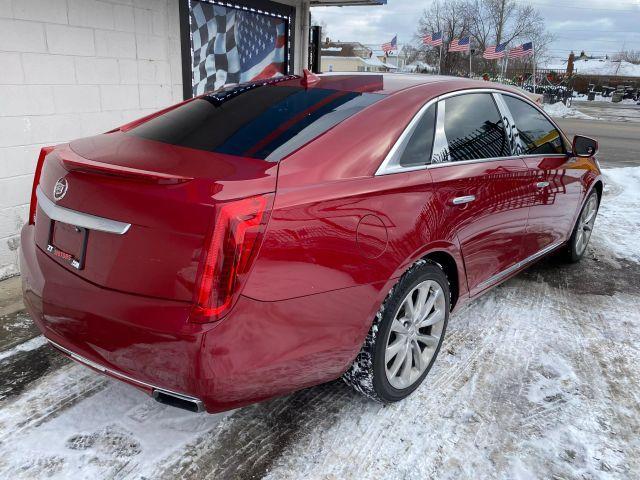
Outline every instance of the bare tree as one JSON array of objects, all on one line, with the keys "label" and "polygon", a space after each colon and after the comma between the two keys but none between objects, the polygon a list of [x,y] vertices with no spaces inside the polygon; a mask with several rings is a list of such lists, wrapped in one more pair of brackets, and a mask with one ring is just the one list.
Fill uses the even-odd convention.
[{"label": "bare tree", "polygon": [[408,44],[404,44],[401,50],[401,54],[406,60],[406,64],[410,64],[415,62],[416,60],[420,60],[423,58],[419,49],[412,45],[407,43]]},{"label": "bare tree", "polygon": [[613,61],[626,61],[636,65],[640,64],[640,51],[634,50],[624,50],[619,53],[613,56]]},{"label": "bare tree", "polygon": [[[470,13],[467,8],[467,0],[452,0],[442,4],[438,1],[434,2],[429,9],[425,10],[422,17],[419,21],[418,32],[419,37],[442,30],[444,38],[442,49],[442,72],[449,72],[462,71],[466,63],[465,56],[459,53],[449,53],[448,48],[452,38],[459,38],[471,34]],[[426,62],[433,65],[437,65],[439,60],[439,49],[432,50],[427,53],[427,48],[422,46]]]},{"label": "bare tree", "polygon": [[[455,0],[442,5],[437,2],[433,4],[430,9],[424,11],[418,27],[419,36],[442,30],[448,39],[470,34],[473,46],[480,53],[490,45],[506,43],[512,46],[518,43],[533,42],[537,61],[545,58],[548,46],[554,38],[547,32],[542,16],[532,5],[520,3],[516,0]],[[449,55],[445,49],[443,53],[443,70],[450,73],[459,69],[464,59],[461,55]],[[497,61],[484,61],[480,56],[474,61],[476,69],[497,70]],[[533,59],[527,58],[513,62],[515,64],[530,65]],[[433,60],[433,53],[425,52],[425,56],[430,56]]]},{"label": "bare tree", "polygon": [[313,16],[312,15],[311,24],[313,26],[320,26],[321,30],[322,40],[328,39],[330,38],[326,20],[318,20],[317,18],[313,18]]}]

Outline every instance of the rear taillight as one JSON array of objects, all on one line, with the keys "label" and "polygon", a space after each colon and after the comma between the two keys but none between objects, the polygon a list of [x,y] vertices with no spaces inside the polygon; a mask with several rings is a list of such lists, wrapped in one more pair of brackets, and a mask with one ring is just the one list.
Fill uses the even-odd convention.
[{"label": "rear taillight", "polygon": [[267,216],[274,196],[270,194],[252,197],[223,204],[219,208],[214,226],[209,236],[201,265],[195,306],[190,320],[200,323],[215,321],[225,315],[233,305],[241,287],[257,253],[266,225]]},{"label": "rear taillight", "polygon": [[32,188],[28,224],[35,224],[35,216],[36,212],[37,202],[36,190],[39,184],[42,170],[45,158],[53,149],[55,147],[43,147],[40,152],[37,162],[35,171],[34,176]]}]

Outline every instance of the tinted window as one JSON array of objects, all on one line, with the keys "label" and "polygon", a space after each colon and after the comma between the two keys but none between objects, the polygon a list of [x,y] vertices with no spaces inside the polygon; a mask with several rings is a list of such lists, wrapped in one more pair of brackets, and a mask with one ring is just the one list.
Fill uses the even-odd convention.
[{"label": "tinted window", "polygon": [[560,135],[556,128],[548,121],[542,113],[524,101],[508,95],[503,95],[503,98],[511,113],[519,134],[520,142],[525,154],[542,154],[565,153],[563,143]]},{"label": "tinted window", "polygon": [[476,94],[465,94],[445,99],[445,123],[444,128],[447,141],[447,146],[435,153],[432,162],[457,161],[487,158],[505,157],[510,155],[509,145],[501,117],[493,99],[490,94],[480,93]]},{"label": "tinted window", "polygon": [[429,162],[431,155],[435,128],[436,108],[435,104],[428,108],[418,123],[408,143],[401,156],[400,161],[401,166],[407,166],[424,165]]},{"label": "tinted window", "polygon": [[328,130],[333,126],[383,97],[378,94],[364,93],[292,86],[254,85],[243,85],[205,95],[150,120],[131,130],[128,134],[175,145],[220,153],[277,161]]}]

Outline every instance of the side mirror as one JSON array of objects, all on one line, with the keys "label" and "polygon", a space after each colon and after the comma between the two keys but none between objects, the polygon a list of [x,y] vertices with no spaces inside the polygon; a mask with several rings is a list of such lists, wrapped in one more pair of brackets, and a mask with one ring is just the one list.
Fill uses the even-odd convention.
[{"label": "side mirror", "polygon": [[598,149],[598,142],[595,140],[585,136],[575,135],[573,141],[573,147],[572,145],[573,154],[578,157],[592,157],[597,153]]}]

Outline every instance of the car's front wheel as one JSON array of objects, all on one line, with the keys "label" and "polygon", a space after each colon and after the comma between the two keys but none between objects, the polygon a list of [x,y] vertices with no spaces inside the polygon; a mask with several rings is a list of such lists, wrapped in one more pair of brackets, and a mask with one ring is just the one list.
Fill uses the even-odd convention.
[{"label": "car's front wheel", "polygon": [[565,259],[570,262],[574,263],[580,261],[584,255],[592,233],[599,206],[599,200],[597,192],[593,190],[587,199],[578,218],[565,252]]},{"label": "car's front wheel", "polygon": [[445,334],[450,308],[450,292],[448,280],[442,269],[435,263],[425,260],[421,260],[412,266],[404,275],[388,295],[378,312],[361,350],[350,368],[343,376],[345,382],[361,393],[371,398],[384,403],[396,402],[403,399],[417,389],[431,368],[438,354]]}]

